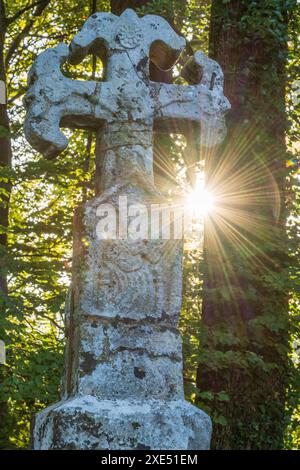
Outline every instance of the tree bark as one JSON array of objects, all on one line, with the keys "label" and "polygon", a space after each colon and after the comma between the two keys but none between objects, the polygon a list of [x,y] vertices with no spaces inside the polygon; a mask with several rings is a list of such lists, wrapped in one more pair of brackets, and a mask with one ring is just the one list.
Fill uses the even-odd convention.
[{"label": "tree bark", "polygon": [[122,14],[125,9],[129,8],[134,9],[139,8],[147,4],[151,0],[111,0],[111,11],[118,16]]},{"label": "tree bark", "polygon": [[[10,134],[10,126],[7,107],[7,104],[0,104],[0,167],[10,167],[12,159],[12,150]],[[5,65],[4,50],[6,31],[6,17],[5,8],[3,0],[0,0],[0,80],[6,85],[6,70]],[[0,224],[2,225],[4,232],[8,227],[8,216],[10,192],[10,184],[1,182],[0,188],[2,193],[2,199],[0,207]],[[5,272],[5,266],[2,265],[0,274],[0,291],[5,299],[7,295],[7,282]],[[3,260],[5,260],[5,256],[7,243],[7,234],[1,231],[0,236],[0,253]]]},{"label": "tree bark", "polygon": [[[5,310],[8,288],[7,288],[6,265],[7,236],[6,231],[8,227],[8,215],[10,192],[10,184],[0,181],[0,189],[2,196],[0,203],[0,225],[2,226],[0,234],[0,307],[2,316]],[[0,170],[4,167],[11,166],[12,155],[12,151],[10,135],[10,129],[8,113],[6,104],[0,104]],[[0,0],[0,80],[6,85],[6,73],[4,61],[4,48],[6,32],[6,15],[4,1]],[[2,443],[6,441],[6,437],[5,426],[8,414],[8,407],[6,401],[0,401],[0,420],[1,424],[0,437]],[[3,329],[1,324],[0,329],[0,339],[3,339]],[[0,370],[0,384],[3,379],[3,370]]]},{"label": "tree bark", "polygon": [[[208,187],[218,195],[218,206],[205,223],[204,261],[205,265],[203,309],[202,318],[204,337],[202,347],[205,359],[198,369],[197,384],[201,392],[208,391],[216,394],[224,390],[229,396],[229,402],[213,401],[209,403],[213,417],[220,414],[227,419],[227,426],[215,425],[213,447],[233,449],[264,449],[281,448],[283,444],[288,331],[287,268],[287,248],[285,199],[286,157],[285,137],[286,125],[285,100],[285,83],[287,12],[280,6],[281,16],[263,0],[254,12],[247,0],[233,0],[226,4],[221,0],[213,0],[210,35],[210,56],[220,63],[225,75],[225,94],[230,100],[232,107],[227,119],[228,135],[223,145],[215,151],[208,153],[206,168]],[[266,28],[270,14],[281,33],[280,38],[275,36]]]},{"label": "tree bark", "polygon": [[[23,15],[21,10],[15,18],[8,18],[5,6],[4,1],[0,0],[0,79],[7,87],[7,72],[10,62],[24,38],[28,35],[34,24],[35,18],[41,15],[51,0],[43,0],[26,7],[23,14],[32,8],[32,17],[16,37],[7,51],[6,48],[6,41],[7,31],[10,24]],[[7,274],[9,263],[9,256],[7,250],[7,234],[9,227],[9,205],[12,185],[9,179],[9,175],[6,175],[0,182],[0,226],[1,224],[0,236],[0,320],[3,320],[7,312],[8,296],[8,291]],[[5,104],[0,104],[0,170],[10,169],[12,165],[12,144],[10,130],[10,120],[8,111],[7,99]],[[9,415],[8,406],[6,401],[0,401],[0,421],[1,425],[0,434],[0,441],[5,448],[9,443],[6,424],[9,419]],[[1,368],[0,373],[0,383],[3,381],[7,372],[5,368]],[[0,324],[0,339],[4,338],[4,330],[2,324]]]}]

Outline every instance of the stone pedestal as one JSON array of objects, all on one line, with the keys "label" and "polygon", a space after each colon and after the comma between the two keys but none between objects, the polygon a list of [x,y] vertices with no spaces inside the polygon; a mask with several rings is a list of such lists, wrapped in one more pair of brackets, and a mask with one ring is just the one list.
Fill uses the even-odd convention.
[{"label": "stone pedestal", "polygon": [[34,440],[35,449],[99,449],[122,450],[136,449],[175,450],[209,450],[211,433],[211,423],[209,417],[202,411],[183,400],[168,401],[151,399],[145,400],[124,400],[120,399],[102,400],[90,395],[74,397],[58,403],[46,409],[36,416]]}]

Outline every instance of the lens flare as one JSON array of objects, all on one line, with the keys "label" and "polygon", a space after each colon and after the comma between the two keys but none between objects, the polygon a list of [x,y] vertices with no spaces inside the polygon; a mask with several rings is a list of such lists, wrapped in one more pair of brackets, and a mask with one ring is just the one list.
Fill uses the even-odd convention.
[{"label": "lens flare", "polygon": [[196,182],[194,188],[189,190],[186,197],[186,203],[187,209],[191,211],[193,216],[197,219],[203,218],[213,211],[215,207],[215,198],[212,192],[206,188],[205,183],[204,172],[197,173]]}]

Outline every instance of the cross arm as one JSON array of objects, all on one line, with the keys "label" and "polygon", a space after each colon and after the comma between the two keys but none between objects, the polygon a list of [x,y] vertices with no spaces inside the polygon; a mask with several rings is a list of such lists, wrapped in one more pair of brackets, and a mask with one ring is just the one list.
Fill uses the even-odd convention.
[{"label": "cross arm", "polygon": [[60,130],[60,126],[74,128],[97,128],[104,120],[108,118],[111,112],[101,102],[101,88],[107,85],[93,81],[87,82],[73,80],[65,77],[61,71],[61,66],[69,58],[69,49],[65,44],[61,44],[55,48],[49,49],[37,58],[30,72],[28,80],[29,89],[24,99],[24,104],[27,110],[24,129],[26,137],[32,146],[47,158],[54,158],[68,146],[68,140]]},{"label": "cross arm", "polygon": [[194,84],[185,86],[159,83],[153,83],[151,84],[155,98],[155,120],[160,122],[170,129],[178,129],[178,122],[199,122],[201,130],[201,143],[205,146],[212,146],[221,142],[224,138],[226,132],[224,115],[230,108],[229,102],[223,93],[223,73],[219,65],[214,61],[208,58],[202,52],[197,52],[186,64],[182,72],[182,76]]}]

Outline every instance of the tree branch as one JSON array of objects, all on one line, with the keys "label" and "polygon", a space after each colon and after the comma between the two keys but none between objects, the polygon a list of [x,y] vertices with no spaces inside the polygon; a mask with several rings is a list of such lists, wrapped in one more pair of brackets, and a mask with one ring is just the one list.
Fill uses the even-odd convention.
[{"label": "tree branch", "polygon": [[31,10],[32,9],[45,1],[46,0],[40,0],[30,4],[16,12],[12,17],[8,17],[7,20],[7,24],[9,25],[15,21],[27,11]]},{"label": "tree branch", "polygon": [[41,0],[38,4],[37,8],[33,14],[33,18],[32,18],[15,38],[10,46],[6,55],[5,64],[6,68],[8,68],[10,62],[14,54],[18,48],[23,39],[27,36],[32,27],[34,23],[35,18],[41,16],[43,12],[46,8],[50,2],[52,0]]},{"label": "tree branch", "polygon": [[7,101],[8,105],[12,105],[15,101],[17,99],[24,95],[26,91],[26,88],[22,88],[20,91],[13,96]]},{"label": "tree branch", "polygon": [[7,27],[7,23],[6,14],[5,5],[3,0],[0,0],[0,47],[2,51],[1,51],[3,54],[4,44],[4,40],[6,32]]}]

